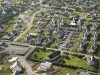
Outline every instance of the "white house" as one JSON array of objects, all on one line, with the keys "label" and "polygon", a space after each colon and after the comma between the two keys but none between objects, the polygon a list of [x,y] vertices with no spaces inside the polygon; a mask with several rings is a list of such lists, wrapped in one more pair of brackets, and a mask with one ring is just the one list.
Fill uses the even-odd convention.
[{"label": "white house", "polygon": [[13,62],[17,60],[18,58],[19,57],[14,57],[8,60],[9,62]]},{"label": "white house", "polygon": [[75,20],[75,19],[74,17],[70,24],[71,25],[76,25]]},{"label": "white house", "polygon": [[17,60],[11,67],[10,65],[10,69],[14,72],[16,71],[21,72],[22,70],[22,66]]},{"label": "white house", "polygon": [[41,63],[39,69],[38,67],[37,71],[48,71],[50,68],[51,70],[52,64],[51,62],[43,62],[45,63]]}]

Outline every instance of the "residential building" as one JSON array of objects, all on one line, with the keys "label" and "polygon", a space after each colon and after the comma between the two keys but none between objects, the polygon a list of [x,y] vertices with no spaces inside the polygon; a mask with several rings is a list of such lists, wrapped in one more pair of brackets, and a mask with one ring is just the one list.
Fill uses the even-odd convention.
[{"label": "residential building", "polygon": [[38,71],[43,71],[43,72],[47,71],[52,68],[52,63],[50,62],[44,62],[43,64],[42,62],[37,70]]},{"label": "residential building", "polygon": [[44,59],[48,61],[53,61],[57,59],[59,56],[60,58],[61,51],[56,51],[54,52],[47,57]]}]

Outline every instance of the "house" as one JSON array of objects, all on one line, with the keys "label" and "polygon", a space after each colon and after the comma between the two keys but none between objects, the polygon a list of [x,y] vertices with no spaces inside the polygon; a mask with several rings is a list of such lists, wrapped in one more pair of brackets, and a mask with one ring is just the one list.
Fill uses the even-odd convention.
[{"label": "house", "polygon": [[93,56],[91,56],[90,58],[89,56],[88,64],[92,66],[92,65],[96,65],[98,62],[97,58]]},{"label": "house", "polygon": [[82,72],[79,73],[79,75],[94,75],[92,74],[91,73],[82,71]]},{"label": "house", "polygon": [[49,45],[48,39],[46,37],[45,39],[42,43],[42,45],[46,46]]},{"label": "house", "polygon": [[64,34],[63,30],[60,30],[57,35],[57,38],[61,38]]},{"label": "house", "polygon": [[11,40],[13,37],[11,33],[7,33],[3,38],[5,39],[3,40]]},{"label": "house", "polygon": [[8,60],[9,62],[13,62],[17,61],[18,57],[14,57]]},{"label": "house", "polygon": [[92,41],[92,46],[96,47],[95,48],[95,49],[98,48],[97,41],[95,40]]},{"label": "house", "polygon": [[10,75],[19,75],[21,74],[17,71],[13,72],[14,73]]},{"label": "house", "polygon": [[91,29],[92,30],[96,30],[97,27],[98,29],[98,25],[96,21],[95,23],[94,21],[93,26]]},{"label": "house", "polygon": [[88,52],[93,53],[95,52],[95,47],[93,46],[91,46],[89,50],[88,51]]},{"label": "house", "polygon": [[53,35],[50,35],[48,38],[48,42],[51,43],[52,43],[54,39]]},{"label": "house", "polygon": [[36,30],[34,31],[38,32],[41,32],[42,31],[41,27],[38,26]]},{"label": "house", "polygon": [[24,38],[24,42],[30,43],[33,39],[33,38],[37,36],[37,34],[33,33],[29,33],[25,39]]},{"label": "house", "polygon": [[65,22],[63,18],[61,18],[59,22],[61,22],[59,24],[60,26],[64,26]]},{"label": "house", "polygon": [[0,27],[0,32],[4,32],[5,30],[5,28],[1,26]]},{"label": "house", "polygon": [[94,17],[93,15],[92,20],[97,21],[98,19],[98,18],[94,13]]},{"label": "house", "polygon": [[52,63],[50,62],[44,62],[42,63],[41,63],[38,69],[37,70],[37,71],[41,71],[45,72],[51,69],[52,67]]},{"label": "house", "polygon": [[83,51],[84,49],[84,43],[82,42],[80,42],[78,46],[78,50],[76,51]]},{"label": "house", "polygon": [[42,43],[43,38],[45,38],[44,34],[42,34],[38,36],[35,42],[36,45],[38,45]]},{"label": "house", "polygon": [[42,3],[46,0],[39,0],[40,3]]},{"label": "house", "polygon": [[66,3],[67,2],[61,4],[61,9],[65,9],[65,11],[68,7]]},{"label": "house", "polygon": [[74,17],[72,21],[71,21],[70,25],[74,25],[75,27],[76,24],[75,19]]},{"label": "house", "polygon": [[92,40],[97,40],[98,38],[98,34],[95,32],[94,31],[93,36],[91,39]]},{"label": "house", "polygon": [[22,66],[17,60],[11,67],[10,65],[10,69],[14,72],[16,71],[21,72],[22,70]]},{"label": "house", "polygon": [[6,14],[6,12],[3,8],[2,13],[2,14]]},{"label": "house", "polygon": [[44,12],[40,12],[40,16],[43,17],[45,16],[45,13]]},{"label": "house", "polygon": [[87,29],[87,23],[85,22],[82,27],[82,29]]},{"label": "house", "polygon": [[61,51],[56,51],[54,52],[47,57],[44,59],[48,61],[53,61],[57,59],[59,56],[60,58]]},{"label": "house", "polygon": [[18,35],[18,31],[16,30],[14,30],[10,33],[14,36]]},{"label": "house", "polygon": [[72,0],[73,3],[78,4],[80,0]]},{"label": "house", "polygon": [[81,20],[80,18],[77,22],[77,25],[80,26],[81,26],[82,22],[81,24]]},{"label": "house", "polygon": [[51,35],[51,29],[49,28],[47,28],[45,34],[49,35],[50,33]]},{"label": "house", "polygon": [[51,24],[51,26],[55,27],[56,26],[55,21],[52,21]]}]

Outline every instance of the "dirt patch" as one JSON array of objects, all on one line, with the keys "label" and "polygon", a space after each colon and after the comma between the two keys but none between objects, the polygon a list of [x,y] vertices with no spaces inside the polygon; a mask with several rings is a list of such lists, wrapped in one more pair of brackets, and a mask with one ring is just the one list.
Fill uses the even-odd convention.
[{"label": "dirt patch", "polygon": [[0,72],[2,70],[3,66],[4,65],[0,65]]},{"label": "dirt patch", "polygon": [[8,57],[8,54],[7,53],[3,53],[1,54],[0,55],[0,65],[2,65],[6,59],[5,59],[7,55]]},{"label": "dirt patch", "polygon": [[40,65],[40,63],[36,64],[36,65],[32,67],[32,70],[37,70]]},{"label": "dirt patch", "polygon": [[60,70],[61,72],[61,68],[56,66],[53,66],[54,70],[49,73],[52,74],[59,72]]}]

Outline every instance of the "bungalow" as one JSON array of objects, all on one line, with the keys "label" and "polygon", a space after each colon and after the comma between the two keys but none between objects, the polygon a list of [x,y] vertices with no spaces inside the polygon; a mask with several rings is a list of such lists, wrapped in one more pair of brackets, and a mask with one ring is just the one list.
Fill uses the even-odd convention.
[{"label": "bungalow", "polygon": [[45,72],[51,69],[52,67],[52,63],[50,62],[43,62],[45,63],[41,63],[39,69],[38,67],[37,71],[41,71]]},{"label": "bungalow", "polygon": [[92,66],[92,65],[96,65],[98,62],[97,58],[93,56],[91,56],[88,61],[88,64]]},{"label": "bungalow", "polygon": [[11,40],[13,37],[11,33],[7,33],[3,38],[5,39],[3,40]]},{"label": "bungalow", "polygon": [[44,59],[48,61],[53,61],[57,59],[59,56],[60,58],[61,51],[56,51],[54,52],[47,57]]},{"label": "bungalow", "polygon": [[5,30],[5,28],[1,26],[0,27],[0,32],[4,32]]},{"label": "bungalow", "polygon": [[16,71],[21,72],[22,70],[22,66],[17,60],[11,67],[10,65],[10,69],[14,72]]}]

